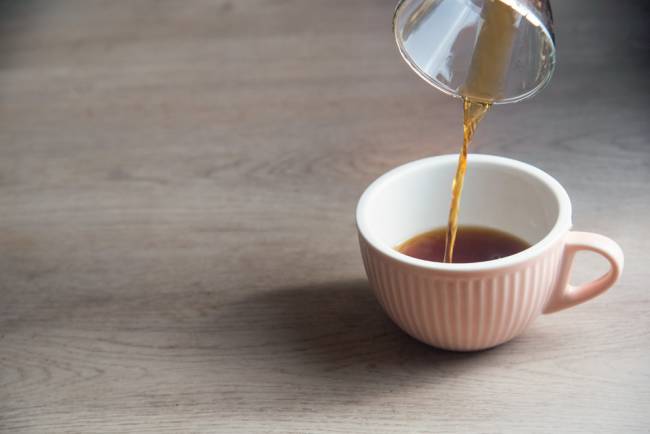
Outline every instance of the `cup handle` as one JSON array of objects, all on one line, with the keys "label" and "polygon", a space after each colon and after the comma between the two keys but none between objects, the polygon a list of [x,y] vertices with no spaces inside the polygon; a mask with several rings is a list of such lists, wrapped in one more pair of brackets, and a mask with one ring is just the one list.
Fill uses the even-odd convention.
[{"label": "cup handle", "polygon": [[[561,260],[557,285],[542,313],[547,314],[571,307],[595,297],[605,291],[613,285],[619,277],[623,269],[624,259],[622,250],[616,242],[605,236],[593,233],[572,231],[568,233],[566,237],[563,256]],[[568,282],[576,253],[582,250],[592,251],[605,257],[610,263],[610,270],[597,279],[593,281],[577,286],[570,285]]]}]

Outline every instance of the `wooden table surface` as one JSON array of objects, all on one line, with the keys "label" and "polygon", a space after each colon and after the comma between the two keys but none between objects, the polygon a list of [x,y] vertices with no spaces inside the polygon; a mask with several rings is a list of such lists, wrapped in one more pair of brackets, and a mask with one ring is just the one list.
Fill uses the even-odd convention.
[{"label": "wooden table surface", "polygon": [[[381,310],[365,280],[352,217],[357,198],[370,181],[396,165],[435,154],[457,152],[461,136],[461,104],[429,88],[399,59],[389,27],[395,0],[38,1],[0,2],[0,431],[9,433],[346,432],[648,432],[650,421],[650,250],[649,6],[645,1],[555,1],[559,63],[552,84],[532,101],[493,109],[479,129],[474,151],[518,158],[543,168],[563,183],[573,199],[575,228],[604,233],[619,241],[627,255],[624,276],[612,290],[587,304],[539,319],[523,336],[494,350],[470,354],[444,352],[422,345],[399,331]],[[589,279],[603,267],[602,260],[580,255],[575,279]]]}]

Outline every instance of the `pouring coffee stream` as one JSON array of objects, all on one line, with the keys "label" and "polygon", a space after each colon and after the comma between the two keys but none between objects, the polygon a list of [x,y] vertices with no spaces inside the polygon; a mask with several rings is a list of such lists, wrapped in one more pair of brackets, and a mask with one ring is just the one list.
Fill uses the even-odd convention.
[{"label": "pouring coffee stream", "polygon": [[458,217],[463,186],[467,163],[468,148],[478,124],[490,108],[490,104],[486,103],[478,102],[465,98],[463,102],[464,110],[463,125],[464,133],[463,142],[459,156],[458,163],[455,176],[452,182],[452,194],[449,213],[445,245],[445,250],[443,262],[453,263],[453,254],[458,228]]},{"label": "pouring coffee stream", "polygon": [[456,174],[452,183],[452,192],[447,229],[445,253],[443,261],[449,263],[453,262],[453,254],[458,228],[458,217],[470,143],[478,125],[489,109],[493,101],[502,93],[508,64],[516,30],[515,24],[516,16],[514,10],[504,3],[498,2],[487,2],[483,8],[484,23],[481,27],[468,73],[467,79],[462,89],[463,95],[463,141],[460,153]]},{"label": "pouring coffee stream", "polygon": [[458,217],[470,143],[478,124],[493,104],[515,102],[534,95],[548,82],[554,68],[555,50],[552,28],[552,17],[548,0],[402,0],[396,8],[393,24],[397,44],[403,57],[416,73],[427,82],[442,91],[463,100],[463,141],[453,182],[447,230],[444,262],[453,262],[453,252],[458,229]]}]

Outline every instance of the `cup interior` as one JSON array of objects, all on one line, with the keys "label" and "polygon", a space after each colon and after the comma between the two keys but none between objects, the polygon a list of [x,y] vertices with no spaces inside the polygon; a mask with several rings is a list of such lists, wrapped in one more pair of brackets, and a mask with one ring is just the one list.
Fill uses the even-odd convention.
[{"label": "cup interior", "polygon": [[[459,215],[459,225],[476,225],[501,230],[520,237],[532,245],[541,241],[557,226],[570,227],[570,204],[565,191],[552,177],[530,165],[506,158],[475,154],[469,156]],[[360,231],[373,243],[379,243],[384,248],[392,248],[420,233],[447,225],[452,183],[458,159],[457,155],[447,155],[412,162],[391,171],[379,178],[366,190],[359,203],[357,218]]]}]

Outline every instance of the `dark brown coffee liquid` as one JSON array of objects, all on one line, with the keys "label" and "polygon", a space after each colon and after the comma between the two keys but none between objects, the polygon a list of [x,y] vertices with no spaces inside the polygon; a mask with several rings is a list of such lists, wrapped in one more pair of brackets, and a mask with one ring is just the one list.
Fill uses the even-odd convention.
[{"label": "dark brown coffee liquid", "polygon": [[[527,242],[515,236],[505,232],[480,226],[460,226],[457,231],[454,250],[453,263],[466,263],[488,261],[512,255],[520,252],[531,246]],[[395,249],[409,256],[425,260],[437,262],[444,262],[447,228],[444,227],[415,236],[400,245]]]}]

